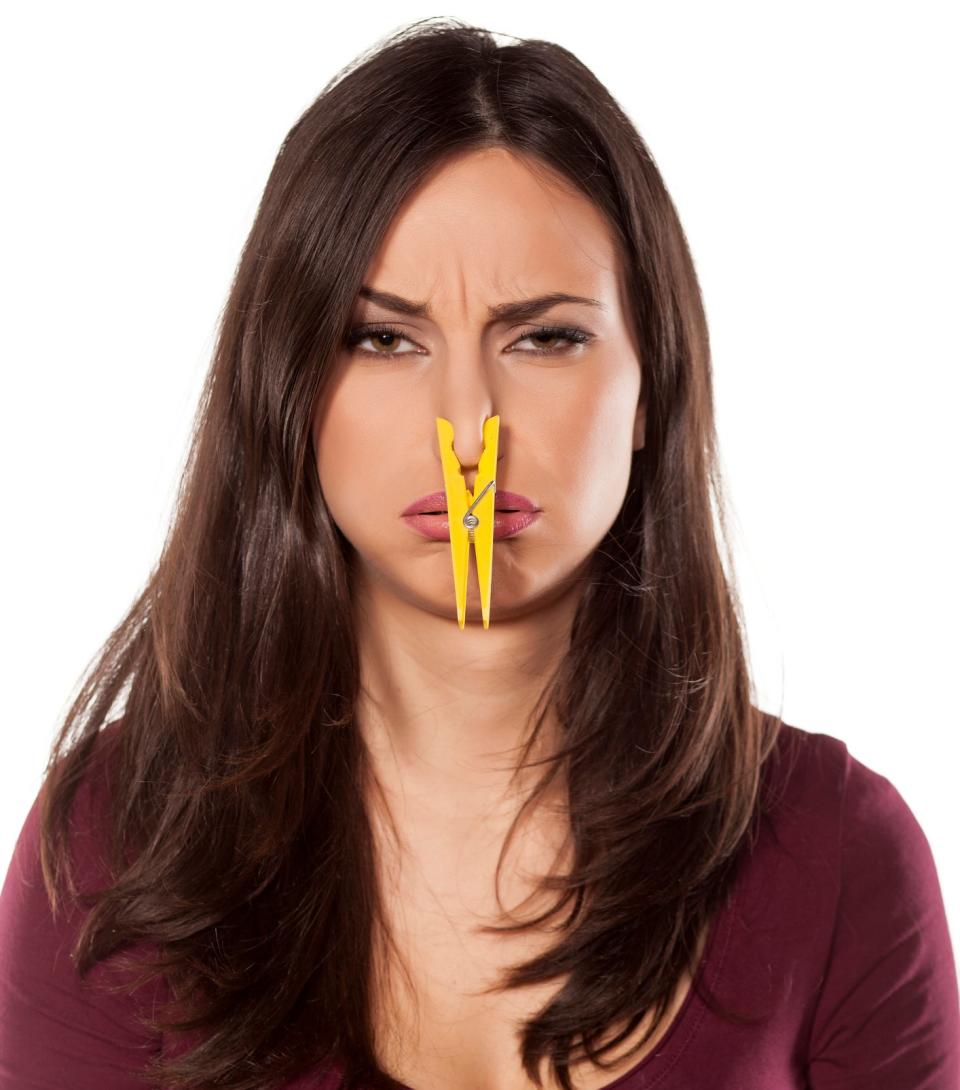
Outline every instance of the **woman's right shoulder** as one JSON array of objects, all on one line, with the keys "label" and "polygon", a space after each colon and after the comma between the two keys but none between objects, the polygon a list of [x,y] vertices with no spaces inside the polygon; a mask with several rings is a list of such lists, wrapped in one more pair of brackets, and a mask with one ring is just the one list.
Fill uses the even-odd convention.
[{"label": "woman's right shoulder", "polygon": [[[40,855],[41,809],[46,780],[39,790],[22,824],[0,894],[0,1085],[11,1088],[91,1090],[126,1090],[144,1086],[136,1074],[161,1044],[161,1037],[143,1026],[138,1016],[155,1000],[157,984],[148,985],[140,995],[91,988],[96,982],[115,983],[119,978],[109,961],[96,964],[82,981],[72,959],[73,947],[89,908],[67,896],[54,916],[42,874]],[[83,776],[78,784],[70,812],[68,844],[78,890],[98,889],[108,878],[105,834],[114,756],[122,727],[118,720],[102,728]]]},{"label": "woman's right shoulder", "polygon": [[[99,730],[70,803],[68,824],[70,856],[78,878],[99,879],[103,863],[103,845],[101,841],[105,833],[116,772],[116,759],[124,723],[122,718],[109,722]],[[8,870],[7,882],[15,865],[19,879],[32,883],[40,871],[39,853],[43,802],[51,786],[48,774],[41,783],[25,816]]]}]

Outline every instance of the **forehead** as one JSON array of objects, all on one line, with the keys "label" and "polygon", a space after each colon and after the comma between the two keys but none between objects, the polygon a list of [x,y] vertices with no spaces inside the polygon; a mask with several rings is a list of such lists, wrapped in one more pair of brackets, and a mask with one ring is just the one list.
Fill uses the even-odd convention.
[{"label": "forehead", "polygon": [[461,153],[439,165],[401,205],[365,278],[366,283],[413,298],[428,299],[437,314],[461,308],[486,312],[486,308],[513,297],[557,290],[589,296],[614,304],[618,288],[619,264],[611,230],[597,206],[545,163],[498,147]]}]

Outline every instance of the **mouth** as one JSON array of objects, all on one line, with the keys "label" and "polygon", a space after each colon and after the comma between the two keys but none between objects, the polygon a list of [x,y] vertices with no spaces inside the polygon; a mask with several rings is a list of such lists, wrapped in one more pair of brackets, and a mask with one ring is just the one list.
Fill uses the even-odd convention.
[{"label": "mouth", "polygon": [[[521,494],[497,488],[495,495],[495,509],[497,513],[510,514],[539,512],[540,508],[534,501]],[[437,491],[421,497],[409,505],[401,514],[402,516],[425,515],[447,515],[446,495],[444,491]]]},{"label": "mouth", "polygon": [[[423,515],[441,515],[446,516],[448,513],[446,509],[440,510],[433,510],[416,512],[416,514]],[[502,508],[498,507],[494,510],[498,513],[519,513],[521,509],[515,508]]]},{"label": "mouth", "polygon": [[[416,532],[429,539],[436,541],[451,541],[450,517],[446,509],[432,509],[402,516],[403,521]],[[497,541],[514,537],[525,530],[541,517],[542,513],[540,509],[528,510],[503,508],[495,510],[493,521],[493,540]]]}]

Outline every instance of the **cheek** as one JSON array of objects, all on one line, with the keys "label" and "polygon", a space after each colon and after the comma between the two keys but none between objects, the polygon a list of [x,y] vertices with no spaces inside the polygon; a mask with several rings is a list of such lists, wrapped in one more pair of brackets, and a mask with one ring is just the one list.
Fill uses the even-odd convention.
[{"label": "cheek", "polygon": [[633,432],[639,384],[623,383],[584,393],[569,409],[557,432],[565,441],[558,451],[557,465],[563,468],[558,483],[564,509],[571,525],[588,537],[599,540],[613,523],[623,503],[628,485],[632,458]]},{"label": "cheek", "polygon": [[363,411],[363,400],[346,384],[333,391],[322,410],[314,415],[313,435],[318,477],[325,501],[332,517],[342,531],[352,542],[363,534],[363,527],[370,522],[372,508],[389,508],[390,496],[381,494],[386,490],[384,467],[390,465],[390,453],[384,447],[391,433],[373,416]]}]

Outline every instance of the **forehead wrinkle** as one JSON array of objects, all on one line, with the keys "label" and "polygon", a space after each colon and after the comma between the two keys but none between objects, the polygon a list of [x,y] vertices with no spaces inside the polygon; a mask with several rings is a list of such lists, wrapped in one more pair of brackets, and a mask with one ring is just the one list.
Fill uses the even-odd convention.
[{"label": "forehead wrinkle", "polygon": [[[545,302],[524,312],[521,301],[555,293],[554,305],[582,302],[614,315],[616,299],[605,305],[592,296],[608,288],[594,282],[598,271],[608,275],[614,272],[607,257],[581,239],[548,187],[537,177],[537,191],[548,212],[544,228],[551,237],[554,255],[544,255],[544,235],[527,223],[520,237],[514,235],[500,244],[488,234],[488,245],[480,254],[472,251],[484,240],[476,232],[473,244],[466,241],[462,232],[451,238],[437,221],[428,217],[416,206],[392,239],[399,262],[387,251],[371,270],[371,280],[378,280],[380,272],[401,277],[401,283],[363,284],[358,295],[399,314],[436,322],[435,305],[450,302],[450,321],[468,322],[470,307],[468,283],[489,280],[488,289],[476,293],[494,300],[478,317],[491,323],[532,318],[549,307]],[[609,249],[612,239],[603,222],[592,217],[586,233],[599,225],[603,236],[600,246]],[[419,281],[423,294],[402,289],[405,275],[413,274],[409,282]],[[543,273],[550,266],[556,276],[545,282]],[[425,279],[421,279],[426,267],[433,266]],[[496,234],[497,217],[489,225]]]},{"label": "forehead wrinkle", "polygon": [[[605,312],[611,309],[599,299],[560,291],[553,291],[536,296],[519,298],[488,306],[488,318],[489,322],[504,321],[533,317],[555,305],[562,303],[588,305]],[[360,296],[397,313],[433,320],[434,316],[428,301],[414,301],[384,290],[380,290],[364,285],[360,290]]]},{"label": "forehead wrinkle", "polygon": [[[590,306],[606,314],[615,314],[616,301],[606,303],[601,300],[608,285],[582,283],[583,263],[590,256],[581,248],[577,248],[582,257],[568,266],[561,260],[551,281],[543,282],[543,265],[532,264],[525,277],[519,268],[507,277],[502,269],[493,268],[489,291],[477,291],[482,295],[501,297],[495,302],[489,303],[481,316],[490,324],[532,318],[553,306],[565,303]],[[374,283],[362,284],[358,291],[358,301],[367,300],[394,313],[433,322],[440,319],[435,307],[437,302],[451,301],[451,318],[455,320],[458,310],[464,324],[469,315],[468,264],[456,257],[453,268],[438,266],[428,281],[421,281],[423,294],[413,299],[397,285],[396,292],[389,281],[381,286]],[[391,276],[418,271],[412,266],[407,270],[405,262],[399,266],[389,262],[371,270],[371,280],[378,279],[381,271]],[[599,269],[608,274],[613,271],[602,262],[590,261],[590,276]],[[460,290],[433,294],[439,288],[445,288],[454,283]]]},{"label": "forehead wrinkle", "polygon": [[465,271],[463,262],[457,262],[457,280],[460,293],[459,299],[460,301],[461,319],[465,321],[468,315],[468,310],[467,289]]},{"label": "forehead wrinkle", "polygon": [[[499,248],[491,268],[488,254],[480,256],[467,251],[460,245],[442,250],[433,285],[435,293],[432,297],[433,308],[440,304],[449,308],[450,321],[466,324],[470,316],[472,307],[471,294],[477,297],[478,318],[490,321],[493,317],[493,305],[483,306],[485,298],[501,299],[518,298],[524,293],[504,291],[502,263]],[[439,318],[437,311],[429,306],[425,315],[429,320],[434,315]]]}]

